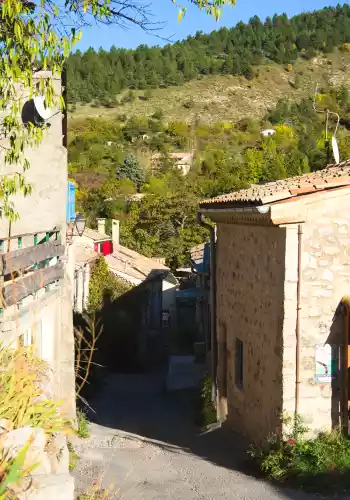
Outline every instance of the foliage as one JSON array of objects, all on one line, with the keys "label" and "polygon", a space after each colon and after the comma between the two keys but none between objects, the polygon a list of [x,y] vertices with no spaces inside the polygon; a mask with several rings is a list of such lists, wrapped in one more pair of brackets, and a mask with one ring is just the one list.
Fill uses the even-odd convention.
[{"label": "foliage", "polygon": [[74,448],[72,443],[68,439],[67,444],[69,455],[69,470],[71,471],[75,469],[80,459],[79,455],[77,453]]},{"label": "foliage", "polygon": [[116,175],[119,180],[128,179],[136,186],[138,190],[141,188],[145,181],[145,174],[143,170],[140,165],[138,158],[134,155],[130,155],[125,158],[123,163],[117,167]]},{"label": "foliage", "polygon": [[105,257],[100,255],[93,267],[89,284],[89,297],[88,312],[93,313],[101,309],[106,298],[113,300],[126,292],[130,287],[123,281],[115,276],[109,269]]},{"label": "foliage", "polygon": [[59,404],[48,398],[43,388],[49,377],[48,368],[45,363],[37,359],[31,350],[22,349],[18,350],[8,348],[0,345],[0,385],[2,389],[0,393],[0,420],[4,419],[8,421],[13,429],[26,426],[36,427],[40,427],[49,433],[59,432],[65,428],[66,423],[60,414],[58,408]]},{"label": "foliage", "polygon": [[6,453],[2,452],[0,460],[0,500],[14,500],[18,498],[14,491],[14,486],[16,490],[18,490],[31,472],[40,464],[36,463],[28,467],[24,466],[28,451],[31,444],[30,438],[25,445],[19,451],[15,456],[11,457],[10,452]]},{"label": "foliage", "polygon": [[[163,256],[172,268],[188,264],[189,249],[207,238],[206,232],[197,224],[196,215],[199,200],[234,191],[254,183],[276,180],[322,168],[328,163],[325,141],[323,115],[314,113],[311,97],[297,102],[281,99],[261,121],[245,118],[235,124],[222,122],[209,124],[199,121],[190,125],[184,121],[171,121],[167,123],[157,119],[161,132],[154,130],[150,121],[144,118],[130,118],[122,123],[117,119],[89,119],[74,121],[71,127],[71,132],[69,153],[78,183],[83,183],[84,194],[79,201],[81,209],[93,223],[97,217],[116,218],[121,220],[121,238],[122,244],[149,257]],[[349,93],[346,87],[325,87],[319,90],[322,97],[317,105],[324,103],[345,118],[350,116],[350,104]],[[170,153],[194,151],[193,161],[189,173],[184,177],[176,167]],[[133,167],[124,180],[116,179],[116,165],[124,164],[124,158],[137,157],[136,165],[138,174],[133,178]],[[350,157],[350,140],[346,129],[340,126],[337,134],[341,158]],[[95,183],[91,186],[86,182],[90,175],[103,174],[100,184]],[[262,129],[272,127],[276,130],[276,134],[265,138],[261,134]],[[131,196],[139,189],[141,196],[136,199]],[[114,136],[114,144],[107,147],[106,143]],[[103,283],[107,283],[109,278],[103,278]],[[332,121],[329,130],[334,130]]]},{"label": "foliage", "polygon": [[[12,221],[16,220],[19,216],[14,207],[12,198],[17,193],[27,196],[31,191],[31,185],[27,184],[24,173],[30,166],[25,154],[26,148],[37,145],[41,142],[46,127],[30,123],[24,127],[21,118],[21,107],[25,92],[27,98],[42,94],[47,106],[52,106],[58,98],[54,93],[52,78],[39,72],[49,70],[52,75],[59,76],[70,50],[81,37],[82,32],[74,27],[89,24],[92,20],[105,24],[115,23],[119,25],[134,24],[147,31],[155,28],[149,17],[148,5],[133,1],[125,2],[118,0],[103,1],[91,0],[80,2],[73,0],[55,3],[50,0],[41,0],[40,5],[34,2],[18,0],[3,0],[0,5],[0,41],[1,47],[0,70],[0,110],[3,116],[2,122],[1,147],[4,153],[5,164],[16,164],[17,168],[13,173],[2,175],[0,181],[1,215],[7,217]],[[115,97],[110,96],[110,87],[106,89],[99,83],[105,80],[112,81],[102,72],[97,74],[87,68],[87,73],[92,75],[100,89],[94,97],[100,100],[103,105],[114,106]],[[226,4],[233,5],[234,0],[216,0],[205,5],[200,0],[195,0],[190,2],[218,19],[221,7]],[[79,91],[81,100],[89,100],[87,87],[83,82],[82,89],[74,88],[72,94]],[[64,100],[60,95],[60,108],[64,107]],[[113,90],[118,88],[119,82],[115,80]]]},{"label": "foliage", "polygon": [[89,427],[89,422],[86,415],[82,410],[78,410],[77,413],[77,435],[81,438],[87,438],[90,436]]},{"label": "foliage", "polygon": [[283,422],[287,429],[282,439],[277,436],[271,436],[263,447],[259,448],[252,447],[249,452],[251,456],[259,461],[261,469],[270,478],[279,481],[290,481],[301,486],[306,489],[321,491],[334,487],[338,490],[350,487],[350,441],[339,430],[325,431],[320,432],[316,435],[311,436],[301,417],[297,415],[295,419],[283,417]]},{"label": "foliage", "polygon": [[[263,23],[256,15],[246,23],[240,22],[232,29],[222,28],[209,34],[199,32],[183,41],[163,47],[142,45],[135,50],[118,49],[113,46],[109,51],[89,49],[85,54],[77,51],[68,58],[68,70],[70,85],[69,102],[90,102],[103,92],[113,98],[124,88],[140,89],[181,85],[186,81],[210,74],[223,74],[244,75],[248,80],[254,77],[253,65],[267,59],[286,66],[289,72],[293,69],[292,65],[299,55],[309,59],[319,52],[326,53],[340,46],[346,51],[350,40],[350,27],[348,21],[350,9],[348,4],[308,13],[303,13],[289,19],[285,14],[279,15],[275,14],[272,19],[268,17]],[[202,4],[209,6],[210,2]]]},{"label": "foliage", "polygon": [[201,385],[200,394],[199,410],[198,419],[198,423],[202,428],[206,429],[210,425],[217,421],[216,412],[215,406],[212,400],[212,382],[211,377],[207,375],[202,381]]}]

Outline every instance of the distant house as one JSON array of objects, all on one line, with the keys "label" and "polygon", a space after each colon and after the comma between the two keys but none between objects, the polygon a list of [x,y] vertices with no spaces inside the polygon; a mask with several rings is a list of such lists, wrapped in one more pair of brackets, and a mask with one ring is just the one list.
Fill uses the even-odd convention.
[{"label": "distant house", "polygon": [[112,224],[112,242],[113,252],[105,257],[110,269],[115,275],[134,286],[136,286],[149,292],[149,298],[143,322],[143,327],[149,330],[156,330],[162,328],[161,317],[162,319],[162,311],[168,311],[174,323],[176,320],[176,292],[177,280],[168,267],[158,259],[152,259],[144,256],[119,244],[119,221],[113,219]]},{"label": "distant house", "polygon": [[[209,267],[210,243],[202,243],[190,249],[190,261],[191,267],[177,269],[178,275],[183,277],[188,276],[183,281],[183,288],[178,290],[176,294],[177,300],[177,306],[178,322],[182,325],[187,324],[186,329],[193,331],[193,341],[209,344],[209,336],[210,332],[209,325],[210,321],[209,288]],[[185,283],[190,281],[190,287]]]},{"label": "distant house", "polygon": [[217,349],[214,345],[214,377],[218,384],[218,411],[220,419],[253,442],[262,441],[273,433],[281,433],[283,429],[281,414],[298,412],[312,430],[342,425],[348,428],[349,388],[349,302],[342,299],[350,292],[350,160],[315,172],[242,190],[204,201],[199,212],[217,223],[216,266],[213,277],[216,284],[216,306]]},{"label": "distant house", "polygon": [[99,255],[99,253],[90,248],[88,245],[84,245],[81,241],[77,240],[75,243],[75,262],[74,279],[73,302],[73,308],[75,312],[80,313],[86,310],[88,305],[89,293],[89,284],[93,266]]},{"label": "distant house", "polygon": [[[191,168],[193,161],[194,157],[194,153],[190,152],[174,152],[172,153],[168,153],[168,157],[174,161],[174,166],[180,170],[184,176],[188,174]],[[160,154],[156,154],[152,156],[152,162],[157,163],[162,156]]]},{"label": "distant house", "polygon": [[112,253],[113,249],[111,236],[107,235],[105,231],[105,223],[106,219],[100,218],[98,221],[98,230],[95,230],[88,228],[85,229],[84,233],[80,239],[80,244],[85,244],[85,246],[91,248],[96,252],[105,255]]}]

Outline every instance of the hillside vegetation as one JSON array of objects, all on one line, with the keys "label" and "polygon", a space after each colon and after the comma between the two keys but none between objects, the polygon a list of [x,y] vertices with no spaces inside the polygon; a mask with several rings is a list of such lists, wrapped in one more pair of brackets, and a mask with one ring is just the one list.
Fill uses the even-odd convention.
[{"label": "hillside vegetation", "polygon": [[69,101],[73,103],[82,102],[87,103],[91,102],[111,106],[119,102],[118,94],[124,89],[132,89],[165,88],[182,84],[206,75],[241,75],[250,80],[256,76],[254,66],[270,61],[284,65],[292,64],[300,57],[310,60],[319,53],[330,54],[336,47],[348,52],[350,48],[350,5],[344,5],[295,16],[289,19],[285,14],[266,19],[263,24],[256,15],[246,24],[241,22],[231,29],[223,28],[208,34],[198,33],[193,37],[161,48],[142,45],[135,50],[118,49],[114,47],[109,51],[90,49],[83,54],[78,51],[70,57],[67,64],[69,84]]},{"label": "hillside vegetation", "polygon": [[255,119],[264,117],[268,109],[274,107],[280,99],[288,99],[298,101],[311,95],[314,91],[317,82],[322,87],[337,87],[343,85],[350,88],[350,52],[337,51],[331,54],[319,55],[311,60],[299,59],[289,68],[273,63],[268,63],[255,67],[255,77],[251,81],[239,76],[225,75],[212,75],[188,82],[181,86],[175,86],[164,89],[157,89],[142,91],[125,91],[121,94],[119,103],[109,107],[98,105],[75,105],[69,107],[71,120],[85,116],[115,117],[119,115],[134,116],[151,116],[156,110],[161,110],[165,120],[184,120],[191,122],[200,120],[205,123],[214,123],[220,121],[236,122],[241,119],[249,117]]},{"label": "hillside vegetation", "polygon": [[[147,256],[164,256],[172,269],[188,263],[189,249],[209,236],[196,221],[196,214],[200,200],[266,181],[271,181],[320,169],[333,161],[325,135],[325,115],[313,109],[314,89],[318,83],[317,108],[339,113],[341,120],[337,135],[341,159],[350,158],[350,6],[344,5],[289,19],[285,16],[275,16],[263,24],[256,18],[246,25],[241,23],[231,30],[222,30],[206,35],[201,34],[170,46],[150,48],[144,46],[134,51],[112,49],[108,52],[76,54],[69,61],[70,111],[69,166],[71,175],[78,184],[78,208],[87,215],[91,226],[95,226],[97,217],[121,219],[121,239],[123,244]],[[193,158],[189,174],[183,176],[171,153],[188,152]],[[149,68],[159,63],[157,78],[151,84]],[[328,142],[336,127],[335,116],[330,116]],[[227,69],[231,58],[240,64],[240,69]],[[274,128],[275,135],[264,137],[261,131]],[[165,74],[179,76],[176,81]],[[249,68],[241,70],[247,60]],[[117,86],[109,88],[111,82]]]}]

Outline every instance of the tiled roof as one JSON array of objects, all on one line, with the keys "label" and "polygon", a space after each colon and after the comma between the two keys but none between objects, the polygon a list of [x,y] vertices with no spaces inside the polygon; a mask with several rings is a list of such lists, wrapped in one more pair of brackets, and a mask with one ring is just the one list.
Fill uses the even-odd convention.
[{"label": "tiled roof", "polygon": [[87,246],[85,246],[82,244],[77,244],[75,248],[75,256],[76,264],[79,266],[86,264],[96,259],[99,255],[99,254]]},{"label": "tiled roof", "polygon": [[124,275],[126,280],[128,275],[130,278],[142,281],[159,276],[167,275],[170,271],[169,268],[153,259],[144,256],[121,245],[112,254],[106,256],[106,260],[111,270],[117,274],[120,273]]},{"label": "tiled roof", "polygon": [[324,169],[303,175],[263,184],[252,185],[250,188],[239,190],[235,192],[218,196],[214,198],[202,201],[200,205],[202,207],[217,205],[233,206],[250,205],[261,205],[275,202],[297,196],[311,193],[342,186],[350,185],[350,159],[339,164],[329,165]]},{"label": "tiled roof", "polygon": [[203,243],[196,245],[197,246],[191,248],[190,251],[191,260],[197,263],[203,262],[204,254],[205,243]]},{"label": "tiled roof", "polygon": [[98,241],[109,240],[112,238],[106,234],[101,233],[96,230],[89,228],[85,228],[83,235],[88,238],[93,239],[91,240]]}]

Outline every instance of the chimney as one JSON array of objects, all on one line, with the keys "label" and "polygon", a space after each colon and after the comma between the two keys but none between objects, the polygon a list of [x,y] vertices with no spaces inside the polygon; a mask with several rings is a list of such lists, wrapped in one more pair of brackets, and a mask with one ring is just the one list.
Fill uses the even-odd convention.
[{"label": "chimney", "polygon": [[103,235],[106,234],[105,229],[105,225],[106,219],[104,218],[99,218],[97,219],[98,227],[98,232]]},{"label": "chimney", "polygon": [[119,246],[120,226],[120,221],[115,219],[112,219],[112,238],[113,248],[113,252],[117,251],[117,250]]}]

